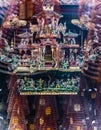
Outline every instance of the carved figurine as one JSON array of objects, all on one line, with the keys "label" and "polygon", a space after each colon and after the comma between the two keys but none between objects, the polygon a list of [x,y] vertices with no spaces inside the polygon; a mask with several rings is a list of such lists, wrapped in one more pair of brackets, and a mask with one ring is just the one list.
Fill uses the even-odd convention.
[{"label": "carved figurine", "polygon": [[6,39],[2,37],[2,30],[0,30],[0,49],[2,49],[7,52],[11,51],[10,50],[10,47]]}]

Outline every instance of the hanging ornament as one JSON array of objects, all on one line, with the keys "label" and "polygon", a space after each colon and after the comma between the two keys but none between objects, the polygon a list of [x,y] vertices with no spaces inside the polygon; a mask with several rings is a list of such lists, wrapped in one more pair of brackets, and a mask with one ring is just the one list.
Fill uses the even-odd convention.
[{"label": "hanging ornament", "polygon": [[44,119],[42,118],[41,117],[39,121],[40,125],[43,125],[44,123]]},{"label": "hanging ornament", "polygon": [[77,126],[77,130],[81,130],[80,126]]},{"label": "hanging ornament", "polygon": [[74,104],[74,111],[78,112],[79,111],[81,110],[80,104]]},{"label": "hanging ornament", "polygon": [[15,128],[15,130],[21,130],[19,128]]},{"label": "hanging ornament", "polygon": [[17,118],[16,116],[12,118],[12,123],[13,125],[18,124],[18,116]]},{"label": "hanging ornament", "polygon": [[44,99],[40,99],[39,104],[42,106],[46,105],[45,104],[45,99],[43,98]]},{"label": "hanging ornament", "polygon": [[51,115],[51,107],[47,107],[45,111],[46,116],[47,115]]},{"label": "hanging ornament", "polygon": [[30,124],[29,128],[31,129],[29,130],[34,130],[35,128],[34,124]]},{"label": "hanging ornament", "polygon": [[73,119],[74,118],[70,117],[70,124],[73,124]]}]

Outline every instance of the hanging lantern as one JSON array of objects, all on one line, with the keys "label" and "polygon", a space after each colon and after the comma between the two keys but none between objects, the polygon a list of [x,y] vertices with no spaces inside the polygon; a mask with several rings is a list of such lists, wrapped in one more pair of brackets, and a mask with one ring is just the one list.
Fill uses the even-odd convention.
[{"label": "hanging lantern", "polygon": [[51,115],[51,107],[47,107],[45,111],[46,116],[47,115]]},{"label": "hanging lantern", "polygon": [[15,128],[15,130],[21,130],[19,128]]},{"label": "hanging lantern", "polygon": [[73,124],[73,119],[74,118],[70,117],[70,124]]},{"label": "hanging lantern", "polygon": [[14,116],[16,117],[13,117],[12,122],[13,125],[18,124],[18,117]]},{"label": "hanging lantern", "polygon": [[40,99],[39,103],[40,103],[41,106],[44,106],[45,104],[45,99]]},{"label": "hanging lantern", "polygon": [[81,110],[80,104],[74,104],[74,111],[78,112],[79,111]]},{"label": "hanging lantern", "polygon": [[80,126],[77,126],[77,130],[81,130]]},{"label": "hanging lantern", "polygon": [[41,117],[39,121],[40,125],[43,125],[44,123],[44,119],[42,118]]},{"label": "hanging lantern", "polygon": [[30,124],[29,128],[31,129],[29,130],[34,130],[35,128],[34,124]]}]

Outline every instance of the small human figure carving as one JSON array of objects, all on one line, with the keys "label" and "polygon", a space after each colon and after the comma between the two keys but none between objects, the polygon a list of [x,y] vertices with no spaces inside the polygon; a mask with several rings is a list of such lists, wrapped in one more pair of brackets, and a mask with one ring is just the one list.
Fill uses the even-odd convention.
[{"label": "small human figure carving", "polygon": [[10,48],[6,39],[2,37],[2,30],[0,30],[0,49],[4,49],[2,50],[9,52],[10,50]]}]

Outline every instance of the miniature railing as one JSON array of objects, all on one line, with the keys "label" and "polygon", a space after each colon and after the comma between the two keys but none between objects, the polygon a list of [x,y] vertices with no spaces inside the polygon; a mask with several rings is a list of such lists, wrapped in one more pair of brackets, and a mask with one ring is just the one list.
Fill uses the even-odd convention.
[{"label": "miniature railing", "polygon": [[70,77],[64,80],[64,78],[60,79],[57,79],[55,75],[55,77],[53,76],[55,79],[53,80],[52,78],[52,82],[51,79],[52,77],[49,76],[49,80],[41,79],[41,78],[36,80],[36,79],[28,77],[22,77],[18,78],[17,82],[18,86],[18,91],[19,91],[21,95],[58,95],[62,94],[66,95],[65,94],[69,95],[73,94],[73,95],[78,93],[79,89],[80,81],[80,73],[75,72],[77,73],[73,75],[73,73],[71,74],[70,72],[69,75]]}]

